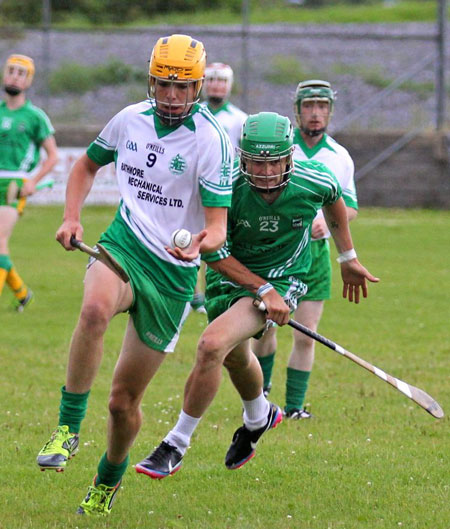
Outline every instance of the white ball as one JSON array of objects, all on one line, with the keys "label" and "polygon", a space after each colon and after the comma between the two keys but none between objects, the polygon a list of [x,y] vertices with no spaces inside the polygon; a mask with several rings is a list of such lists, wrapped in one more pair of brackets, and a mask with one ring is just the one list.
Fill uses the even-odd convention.
[{"label": "white ball", "polygon": [[181,249],[185,249],[185,248],[189,247],[192,241],[192,235],[188,230],[184,229],[177,229],[172,233],[171,238],[171,243],[173,248],[177,247]]}]

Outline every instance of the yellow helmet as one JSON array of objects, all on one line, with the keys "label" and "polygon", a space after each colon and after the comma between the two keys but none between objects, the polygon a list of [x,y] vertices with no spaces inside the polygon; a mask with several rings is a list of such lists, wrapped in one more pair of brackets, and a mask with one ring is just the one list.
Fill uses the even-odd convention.
[{"label": "yellow helmet", "polygon": [[[160,38],[154,47],[151,56],[149,68],[149,96],[156,100],[156,114],[170,124],[180,122],[188,116],[194,103],[198,102],[203,81],[206,63],[206,55],[203,43],[187,35],[176,34]],[[194,84],[193,98],[183,102],[184,110],[181,114],[159,110],[155,91],[157,80],[173,83],[185,84],[189,85]],[[172,105],[176,107],[181,105]]]},{"label": "yellow helmet", "polygon": [[18,54],[13,54],[8,57],[6,62],[5,69],[11,66],[16,66],[26,69],[27,73],[28,86],[31,85],[35,72],[35,68],[33,59],[27,56]]}]

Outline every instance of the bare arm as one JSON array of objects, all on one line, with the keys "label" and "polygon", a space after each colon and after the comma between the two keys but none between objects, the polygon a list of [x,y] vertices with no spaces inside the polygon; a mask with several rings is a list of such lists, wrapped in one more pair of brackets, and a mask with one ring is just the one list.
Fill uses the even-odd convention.
[{"label": "bare arm", "polygon": [[[313,220],[311,234],[313,239],[320,239],[329,236],[329,230],[325,218],[320,215]],[[356,209],[346,206],[347,216],[349,222],[355,219],[358,213]]]},{"label": "bare arm", "polygon": [[100,166],[95,163],[84,153],[75,163],[70,173],[66,190],[66,198],[63,222],[56,234],[57,241],[67,250],[74,250],[70,243],[71,236],[75,236],[75,238],[82,240],[83,233],[83,229],[80,222],[80,218],[82,206],[92,186],[96,174]]},{"label": "bare arm", "polygon": [[[255,274],[232,256],[230,256],[222,260],[207,264],[219,273],[227,277],[232,281],[240,285],[250,292],[256,293],[260,287],[266,284],[266,280]],[[267,313],[267,318],[272,320],[281,325],[287,324],[289,320],[289,308],[283,299],[273,287],[261,296],[266,307]]]},{"label": "bare arm", "polygon": [[184,250],[177,248],[173,248],[165,247],[170,254],[178,259],[185,261],[191,261],[197,258],[200,253],[209,253],[219,250],[224,244],[226,239],[227,219],[227,208],[223,207],[204,207],[205,219],[205,229],[198,233],[192,235],[192,241],[189,247]]},{"label": "bare arm", "polygon": [[38,171],[32,179],[25,181],[21,189],[21,196],[27,196],[33,194],[35,190],[36,184],[53,169],[58,160],[58,152],[54,136],[49,136],[51,137],[46,138],[42,144],[47,156],[40,166]]},{"label": "bare arm", "polygon": [[[380,280],[374,276],[355,258],[341,263],[341,274],[343,282],[343,297],[346,298],[351,302],[359,303],[360,297],[360,288],[363,294],[363,297],[367,297],[368,292],[367,287],[367,280],[371,282],[377,282]],[[324,206],[323,210],[329,228],[339,254],[353,249],[353,244],[349,228],[347,213],[347,209],[342,198],[332,205]]]}]

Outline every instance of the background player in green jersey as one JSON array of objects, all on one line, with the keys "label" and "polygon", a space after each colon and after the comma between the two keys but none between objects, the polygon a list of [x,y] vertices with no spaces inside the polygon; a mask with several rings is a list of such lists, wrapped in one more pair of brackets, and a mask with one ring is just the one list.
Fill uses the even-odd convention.
[{"label": "background player in green jersey", "polygon": [[[8,244],[15,225],[26,204],[26,197],[34,193],[37,183],[53,168],[57,161],[57,149],[54,137],[54,130],[46,114],[40,109],[34,106],[26,97],[26,90],[31,86],[35,70],[32,58],[22,55],[14,54],[7,59],[3,74],[3,85],[5,92],[5,100],[0,102],[0,296],[6,282],[13,292],[16,299],[16,310],[22,312],[32,299],[33,293],[25,284],[17,272],[10,257]],[[11,185],[20,189],[20,195],[11,200],[8,191]],[[47,156],[38,167],[41,147],[45,150]]]},{"label": "background player in green jersey", "polygon": [[[270,319],[280,325],[287,324],[290,313],[306,290],[302,279],[309,269],[311,225],[318,209],[323,208],[335,242],[341,257],[341,270],[344,287],[344,297],[356,302],[367,293],[366,281],[378,281],[357,260],[348,226],[346,211],[339,184],[329,170],[318,162],[292,162],[293,132],[289,119],[274,113],[266,112],[249,116],[243,127],[239,161],[233,176],[233,196],[228,218],[227,245],[216,253],[202,256],[208,262],[206,296],[206,306],[210,323],[200,338],[196,362],[185,387],[184,404],[177,423],[154,452],[137,466],[137,471],[158,479],[174,473],[179,469],[193,432],[219,388],[223,364],[242,400],[244,411],[244,425],[236,431],[225,459],[226,468],[237,469],[253,457],[256,444],[265,431],[277,425],[282,415],[279,407],[265,400],[261,368],[250,347],[250,338],[262,332]],[[262,298],[267,309],[267,317],[252,305],[255,297]]]},{"label": "background player in green jersey", "polygon": [[[86,413],[88,396],[101,361],[104,335],[111,319],[119,312],[129,312],[128,326],[113,377],[109,403],[108,437],[107,448],[99,463],[96,476],[77,512],[90,515],[108,515],[128,464],[128,454],[141,425],[141,401],[147,386],[168,353],[174,350],[183,323],[188,314],[196,280],[200,252],[211,252],[221,247],[225,241],[227,209],[231,202],[232,149],[227,136],[208,111],[198,104],[206,60],[203,44],[187,35],[172,35],[158,40],[152,52],[149,71],[149,99],[126,108],[113,117],[87,151],[74,165],[68,180],[64,221],[55,236],[66,250],[72,250],[71,237],[82,239],[81,208],[100,166],[115,161],[121,200],[116,217],[99,240],[130,276],[130,283],[125,283],[98,260],[88,267],[84,284],[84,295],[79,321],[72,337],[66,383],[62,390],[58,427],[38,455],[37,462],[41,469],[63,470],[78,448],[80,425]],[[186,228],[193,234],[191,246],[179,254],[167,252],[175,228]]]},{"label": "background player in green jersey", "polygon": [[[299,83],[295,94],[294,107],[298,127],[294,131],[294,161],[316,160],[324,164],[333,172],[341,187],[349,221],[353,220],[357,214],[358,206],[354,180],[354,164],[347,150],[325,133],[333,111],[335,95],[329,83],[321,80],[307,80]],[[319,211],[312,224],[312,241],[311,245],[312,259],[311,267],[308,273],[303,279],[308,286],[308,292],[302,299],[295,313],[295,319],[316,332],[323,311],[324,301],[331,297],[331,274],[330,253],[328,239],[330,235],[323,213]],[[314,360],[315,341],[298,331],[293,331],[293,347],[288,362],[286,377],[286,400],[284,411],[286,417],[293,419],[311,418],[311,414],[303,405]],[[265,394],[271,390],[271,379],[277,345],[275,326],[259,340],[254,340],[252,345],[254,353],[258,356],[263,371]]]}]

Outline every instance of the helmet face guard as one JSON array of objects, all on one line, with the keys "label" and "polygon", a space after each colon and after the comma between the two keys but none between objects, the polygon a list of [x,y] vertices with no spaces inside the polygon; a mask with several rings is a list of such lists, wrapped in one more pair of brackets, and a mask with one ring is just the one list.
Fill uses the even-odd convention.
[{"label": "helmet face guard", "polygon": [[285,187],[288,183],[293,169],[292,160],[292,156],[293,146],[288,151],[274,156],[270,155],[269,151],[263,151],[258,155],[246,152],[239,148],[240,158],[240,170],[245,176],[250,186],[262,193],[273,193]]},{"label": "helmet face guard", "polygon": [[222,63],[212,63],[206,67],[205,74],[205,80],[204,87],[207,99],[214,104],[219,104],[228,99],[229,95],[230,95],[233,83],[233,70],[229,65]]},{"label": "helmet face guard", "polygon": [[[296,90],[294,104],[294,111],[298,125],[301,131],[312,137],[321,135],[326,131],[328,124],[333,112],[335,97],[335,92],[331,89],[331,85],[327,81],[317,80],[310,80],[299,83]],[[323,102],[328,103],[328,114],[325,125],[319,129],[309,129],[302,119],[302,103],[309,102]]]},{"label": "helmet face guard", "polygon": [[289,119],[272,112],[264,112],[249,116],[244,124],[240,144],[238,151],[240,156],[240,170],[251,187],[262,193],[271,193],[281,190],[288,184],[293,168],[292,156],[293,148],[293,130]]},{"label": "helmet face guard", "polygon": [[156,103],[156,114],[165,124],[172,125],[181,123],[190,115],[193,105],[199,101],[206,63],[206,56],[203,44],[187,35],[174,34],[168,37],[160,38],[153,49],[150,61],[149,72],[148,93],[149,97],[154,98]]},{"label": "helmet face guard", "polygon": [[[155,99],[156,104],[155,113],[162,121],[168,125],[174,125],[182,122],[190,115],[192,106],[200,100],[201,81],[193,80],[177,80],[177,74],[173,74],[172,78],[162,78],[149,75],[148,92],[149,97]],[[169,99],[159,98],[157,84],[170,94],[171,92],[180,93],[184,93],[184,98],[180,97],[180,102],[174,102]]]}]

